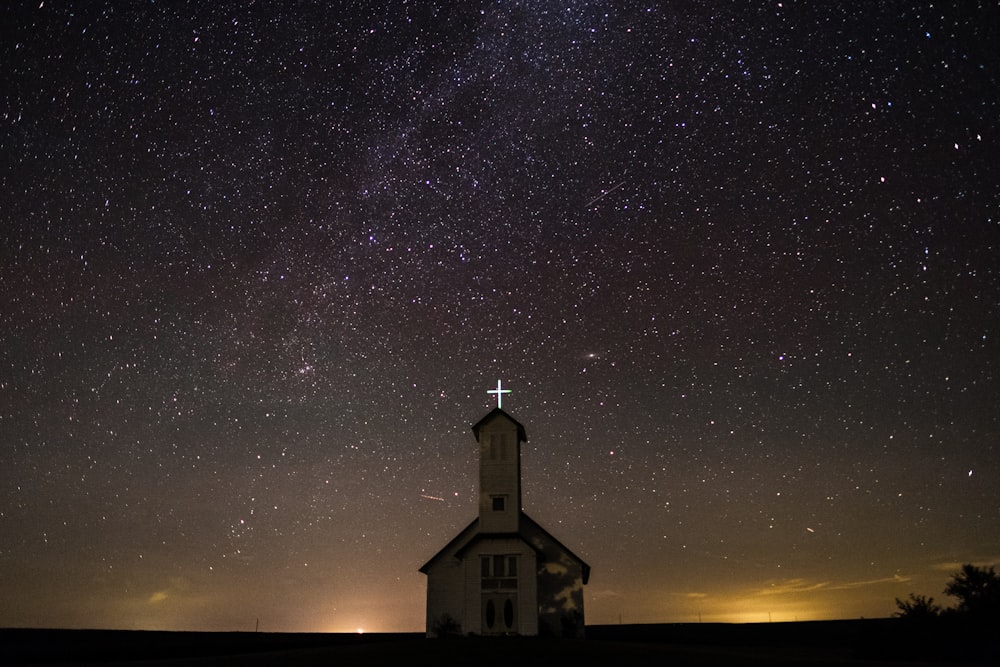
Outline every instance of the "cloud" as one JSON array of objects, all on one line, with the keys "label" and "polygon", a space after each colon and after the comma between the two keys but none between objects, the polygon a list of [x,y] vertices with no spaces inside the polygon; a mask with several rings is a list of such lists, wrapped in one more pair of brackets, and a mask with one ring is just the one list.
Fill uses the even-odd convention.
[{"label": "cloud", "polygon": [[159,603],[165,600],[169,597],[167,591],[157,591],[152,594],[147,601],[151,604]]},{"label": "cloud", "polygon": [[593,591],[588,591],[587,597],[592,600],[614,598],[619,598],[623,597],[623,593],[608,589]]},{"label": "cloud", "polygon": [[945,562],[932,565],[932,569],[936,571],[946,572],[950,573],[955,572],[961,569],[962,564],[957,562]]},{"label": "cloud", "polygon": [[879,585],[904,583],[910,581],[912,577],[895,574],[893,576],[875,579],[837,583],[828,581],[811,582],[800,578],[769,582],[767,587],[755,590],[754,594],[763,596],[807,593],[822,590],[830,591],[839,590],[849,590]]},{"label": "cloud", "polygon": [[803,579],[791,579],[780,581],[772,581],[767,587],[756,590],[753,594],[760,595],[780,595],[804,593],[826,588],[829,586],[829,582],[820,582],[810,583]]},{"label": "cloud", "polygon": [[944,562],[932,565],[932,570],[944,572],[952,574],[959,572],[965,564],[971,564],[983,568],[993,567],[1000,563],[1000,557],[996,557],[989,559],[977,560],[962,562]]},{"label": "cloud", "polygon": [[838,584],[830,587],[830,590],[839,590],[854,589],[874,585],[879,585],[889,583],[904,583],[910,581],[912,577],[895,574],[891,577]]}]

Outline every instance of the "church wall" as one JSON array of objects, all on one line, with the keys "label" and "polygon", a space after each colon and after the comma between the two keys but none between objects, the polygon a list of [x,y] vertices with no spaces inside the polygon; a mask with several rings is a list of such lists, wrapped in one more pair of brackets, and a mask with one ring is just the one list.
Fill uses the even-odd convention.
[{"label": "church wall", "polygon": [[466,556],[463,562],[463,576],[464,586],[463,613],[466,620],[464,626],[467,634],[480,634],[482,625],[481,612],[481,589],[479,571],[479,562],[477,553],[473,553]]},{"label": "church wall", "polygon": [[563,560],[548,560],[538,564],[538,605],[539,635],[566,638],[584,638],[584,622],[583,573],[579,564],[567,558]]},{"label": "church wall", "polygon": [[446,614],[458,625],[450,630],[462,635],[483,633],[482,622],[484,596],[480,560],[481,556],[514,555],[519,557],[517,592],[517,633],[524,636],[540,635],[553,637],[582,638],[584,634],[583,572],[581,564],[557,544],[541,533],[530,536],[533,547],[519,538],[482,538],[463,552],[460,560],[453,552],[438,559],[428,572],[426,630],[428,637],[438,636],[442,616]]},{"label": "church wall", "polygon": [[529,529],[527,538],[540,553],[537,570],[539,635],[566,638],[584,638],[584,628],[583,564],[546,533]]},{"label": "church wall", "polygon": [[448,630],[448,625],[442,625],[442,619],[446,615],[458,624],[459,628],[453,628],[459,635],[468,632],[465,626],[465,567],[463,562],[453,558],[442,558],[427,574],[427,594],[426,631],[428,636],[435,637],[440,629]]},{"label": "church wall", "polygon": [[533,550],[529,550],[524,554],[523,570],[524,574],[519,583],[520,592],[519,603],[519,615],[521,627],[520,635],[535,636],[539,634],[539,609],[537,593],[537,579],[529,574],[537,572],[538,566],[536,555]]}]

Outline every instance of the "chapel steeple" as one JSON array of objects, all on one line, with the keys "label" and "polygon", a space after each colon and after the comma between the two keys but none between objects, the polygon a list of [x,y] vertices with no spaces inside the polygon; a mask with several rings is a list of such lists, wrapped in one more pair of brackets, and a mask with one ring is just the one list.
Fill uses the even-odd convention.
[{"label": "chapel steeple", "polygon": [[516,533],[519,528],[519,519],[521,512],[521,474],[520,463],[521,443],[527,440],[524,427],[498,406],[471,427],[479,444],[480,462],[480,487],[479,518],[482,531],[488,533]]}]

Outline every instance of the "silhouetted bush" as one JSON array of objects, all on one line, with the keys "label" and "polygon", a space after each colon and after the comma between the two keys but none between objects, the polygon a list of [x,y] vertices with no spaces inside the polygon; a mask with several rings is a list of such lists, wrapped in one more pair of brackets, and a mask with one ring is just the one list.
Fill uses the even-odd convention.
[{"label": "silhouetted bush", "polygon": [[449,614],[443,613],[434,623],[432,629],[435,636],[442,639],[462,637],[462,631],[460,623]]}]

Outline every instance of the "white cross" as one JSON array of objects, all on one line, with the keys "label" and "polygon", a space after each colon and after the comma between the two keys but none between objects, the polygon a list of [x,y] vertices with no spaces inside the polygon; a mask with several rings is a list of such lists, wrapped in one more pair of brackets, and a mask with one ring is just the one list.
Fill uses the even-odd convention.
[{"label": "white cross", "polygon": [[502,410],[502,395],[506,393],[511,393],[511,390],[507,389],[502,389],[501,381],[498,380],[496,389],[487,391],[488,394],[496,394],[497,398],[497,408]]}]

